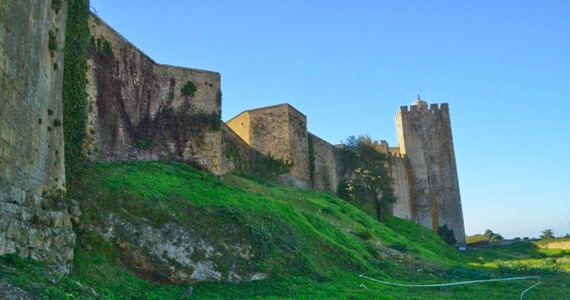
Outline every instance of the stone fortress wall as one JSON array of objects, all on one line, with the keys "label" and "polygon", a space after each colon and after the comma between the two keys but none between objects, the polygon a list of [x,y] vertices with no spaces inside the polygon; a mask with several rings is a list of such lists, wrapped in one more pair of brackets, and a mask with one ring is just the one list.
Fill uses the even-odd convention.
[{"label": "stone fortress wall", "polygon": [[30,257],[57,266],[59,271],[66,273],[73,258],[75,237],[70,220],[71,216],[62,196],[65,191],[62,91],[63,81],[64,36],[67,12],[66,3],[59,8],[51,5],[50,1],[14,0],[0,1],[0,255],[16,253],[23,257]]},{"label": "stone fortress wall", "polygon": [[241,137],[250,147],[264,154],[284,161],[293,163],[290,173],[282,175],[279,179],[280,183],[303,188],[310,188],[310,177],[308,165],[308,136],[306,124],[306,118],[303,114],[288,104],[277,105],[245,111],[227,122],[228,127]]},{"label": "stone fortress wall", "polygon": [[317,136],[311,133],[308,133],[309,137],[309,168],[310,176],[313,187],[314,190],[327,191],[336,193],[338,187],[339,175],[338,176],[337,162],[336,147]]},{"label": "stone fortress wall", "polygon": [[[400,108],[396,116],[398,147],[390,147],[385,140],[381,143],[383,151],[390,156],[389,165],[393,183],[393,187],[397,201],[393,206],[393,215],[414,221],[436,231],[442,226],[446,225],[453,230],[459,245],[464,245],[465,234],[449,114],[448,104],[431,104],[428,109],[428,104],[419,98],[410,107],[404,106]],[[336,192],[340,176],[337,165],[336,147],[306,130],[306,117],[288,104],[282,104],[244,111],[226,124],[252,148],[264,154],[293,163],[293,170],[280,182],[297,187]]]},{"label": "stone fortress wall", "polygon": [[[221,122],[221,86],[219,73],[157,64],[100,19],[92,15],[89,22],[91,34],[87,74],[89,110],[85,151],[93,161],[152,160],[177,160],[190,163],[220,175],[235,171],[252,172],[255,155],[264,154],[293,163],[290,172],[280,178],[280,182],[299,187],[336,192],[338,179],[336,147],[307,131],[307,117],[288,104],[279,105],[245,111],[225,124]],[[61,197],[65,190],[62,96],[63,68],[63,51],[67,1],[57,9],[49,2],[25,0],[0,0],[0,140],[0,254],[17,253],[56,265],[62,273],[67,271],[72,260],[75,238],[70,219],[78,214],[77,208],[68,206]],[[454,230],[459,243],[464,242],[464,229],[448,108],[447,104],[428,106],[421,101],[409,107],[401,107],[396,118],[399,145],[395,148],[385,147],[391,155],[391,171],[398,201],[394,207],[394,215],[413,220],[435,230],[444,223]],[[196,89],[183,90],[190,81]]]},{"label": "stone fortress wall", "polygon": [[382,139],[381,144],[382,151],[389,156],[389,167],[390,175],[392,178],[392,187],[394,191],[394,194],[397,200],[392,206],[392,214],[397,217],[410,220],[412,219],[413,203],[411,199],[410,182],[409,178],[410,174],[407,160],[404,154],[400,154],[400,147],[389,147],[388,143]]},{"label": "stone fortress wall", "polygon": [[[91,159],[102,161],[137,160],[178,160],[192,163],[206,168],[215,174],[221,174],[223,169],[221,163],[222,151],[220,126],[221,100],[220,74],[215,72],[157,64],[145,54],[96,16],[92,15],[90,21],[91,42],[89,51],[88,92],[89,110],[88,131],[90,144],[88,148]],[[190,81],[197,89],[187,94],[182,93],[182,88]]]}]

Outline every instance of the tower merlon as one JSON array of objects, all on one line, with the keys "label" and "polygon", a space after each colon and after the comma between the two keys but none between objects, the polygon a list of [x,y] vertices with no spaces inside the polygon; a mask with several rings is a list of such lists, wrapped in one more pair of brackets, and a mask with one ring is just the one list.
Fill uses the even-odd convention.
[{"label": "tower merlon", "polygon": [[412,106],[409,107],[409,110],[412,112],[421,111],[421,107],[412,105]]}]

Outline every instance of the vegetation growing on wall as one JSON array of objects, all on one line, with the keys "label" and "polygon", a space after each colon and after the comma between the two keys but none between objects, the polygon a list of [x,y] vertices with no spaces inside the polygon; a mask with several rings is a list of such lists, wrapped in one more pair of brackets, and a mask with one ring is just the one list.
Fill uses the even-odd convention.
[{"label": "vegetation growing on wall", "polygon": [[48,35],[48,49],[49,49],[52,56],[53,56],[58,47],[57,36],[57,31],[55,30],[49,30]]},{"label": "vegetation growing on wall", "polygon": [[243,155],[240,151],[236,142],[236,141],[228,137],[224,137],[223,144],[225,145],[225,149],[223,151],[226,158],[233,162],[234,170],[233,168],[232,173],[242,175],[251,175],[251,160],[247,158],[245,153]]},{"label": "vegetation growing on wall", "polygon": [[253,163],[252,174],[254,178],[260,179],[263,181],[275,181],[280,175],[288,173],[291,169],[294,163],[272,157],[270,152],[266,155],[254,150],[252,159]]},{"label": "vegetation growing on wall", "polygon": [[100,52],[104,55],[110,58],[114,58],[114,52],[111,43],[107,40],[103,38],[99,38],[95,39],[95,37],[91,35],[90,40],[90,46],[95,50]]},{"label": "vegetation growing on wall", "polygon": [[191,81],[187,81],[183,87],[181,89],[182,94],[185,96],[189,96],[193,95],[196,90],[197,92],[197,88],[195,84]]},{"label": "vegetation growing on wall", "polygon": [[87,81],[86,77],[87,63],[87,51],[89,43],[89,29],[88,25],[89,9],[89,0],[68,0],[68,15],[66,31],[64,80],[63,99],[63,104],[65,147],[65,157],[66,175],[68,182],[72,183],[76,180],[83,160],[84,160],[83,147],[88,110],[87,107],[87,95],[85,88]]},{"label": "vegetation growing on wall", "polygon": [[391,206],[396,200],[392,186],[392,179],[389,172],[388,165],[388,158],[386,154],[381,152],[378,141],[373,141],[367,136],[360,136],[357,138],[351,135],[339,152],[340,156],[341,177],[344,178],[338,186],[338,193],[341,198],[354,203],[370,214],[376,216],[380,222],[391,213]]},{"label": "vegetation growing on wall", "polygon": [[52,9],[56,12],[57,15],[59,13],[62,5],[62,0],[53,0],[51,1],[51,5]]},{"label": "vegetation growing on wall", "polygon": [[144,139],[141,139],[136,142],[136,147],[141,150],[145,150],[150,148],[152,146],[152,142],[149,141]]},{"label": "vegetation growing on wall", "polygon": [[222,102],[223,96],[221,89],[219,90],[218,91],[216,96],[216,100],[217,104],[221,107],[222,106]]},{"label": "vegetation growing on wall", "polygon": [[274,182],[278,179],[280,175],[288,173],[291,169],[294,163],[280,159],[277,159],[271,156],[271,154],[267,155],[252,149],[246,153],[240,153],[239,147],[235,141],[228,138],[224,139],[225,146],[224,153],[227,158],[233,162],[234,166],[232,173],[252,178],[260,182]]},{"label": "vegetation growing on wall", "polygon": [[315,156],[314,149],[313,140],[310,134],[308,136],[308,153],[309,165],[309,169],[310,181],[314,188],[315,185]]},{"label": "vegetation growing on wall", "polygon": [[446,224],[444,225],[439,227],[437,233],[438,231],[438,234],[447,244],[452,245],[452,246],[457,244],[457,239],[456,241],[455,235],[453,229],[450,229]]},{"label": "vegetation growing on wall", "polygon": [[215,112],[208,113],[201,111],[200,111],[190,115],[193,117],[197,119],[200,125],[201,123],[205,127],[215,131],[220,129],[221,123],[221,116],[219,113]]}]

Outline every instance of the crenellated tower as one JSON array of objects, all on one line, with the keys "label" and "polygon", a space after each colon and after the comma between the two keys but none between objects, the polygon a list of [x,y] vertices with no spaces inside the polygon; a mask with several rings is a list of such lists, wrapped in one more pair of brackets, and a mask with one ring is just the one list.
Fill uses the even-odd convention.
[{"label": "crenellated tower", "polygon": [[436,231],[441,226],[447,225],[454,233],[459,245],[463,245],[465,241],[465,235],[459,185],[456,165],[448,103],[429,105],[419,97],[410,107],[401,106],[396,116],[397,135],[399,148],[399,153],[405,156],[409,177],[409,196],[412,204],[411,211],[411,219]]}]

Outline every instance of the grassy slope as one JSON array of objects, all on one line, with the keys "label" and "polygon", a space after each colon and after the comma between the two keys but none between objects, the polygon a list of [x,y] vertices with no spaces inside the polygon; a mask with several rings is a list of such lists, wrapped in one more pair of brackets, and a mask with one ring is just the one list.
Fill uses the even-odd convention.
[{"label": "grassy slope", "polygon": [[[261,268],[273,275],[271,279],[236,284],[208,282],[193,284],[192,299],[280,298],[401,299],[440,299],[515,298],[533,282],[489,283],[482,285],[422,290],[385,286],[358,278],[361,273],[376,278],[394,282],[427,283],[493,278],[505,276],[540,274],[547,282],[528,293],[527,299],[541,299],[533,296],[548,295],[547,299],[565,299],[567,290],[560,283],[570,281],[569,273],[557,272],[557,266],[567,267],[569,253],[552,250],[540,250],[530,244],[460,253],[445,244],[432,232],[408,221],[392,218],[382,225],[350,204],[330,194],[300,190],[281,186],[268,186],[230,174],[222,180],[179,163],[136,162],[132,163],[98,164],[88,170],[74,194],[82,203],[84,225],[95,222],[99,211],[124,212],[146,218],[159,225],[172,220],[182,224],[212,228],[211,234],[222,234],[214,229],[231,222],[248,228],[248,239],[254,242],[259,253]],[[80,240],[76,253],[76,268],[72,274],[55,281],[47,279],[41,266],[11,257],[2,261],[2,277],[27,289],[53,299],[88,298],[94,294],[88,287],[108,299],[179,299],[189,286],[163,286],[148,282],[133,275],[121,261],[118,251],[84,226],[78,233]],[[370,290],[359,287],[363,282]]]}]

